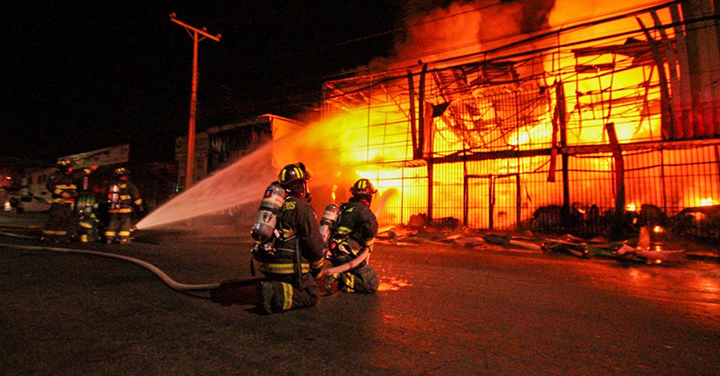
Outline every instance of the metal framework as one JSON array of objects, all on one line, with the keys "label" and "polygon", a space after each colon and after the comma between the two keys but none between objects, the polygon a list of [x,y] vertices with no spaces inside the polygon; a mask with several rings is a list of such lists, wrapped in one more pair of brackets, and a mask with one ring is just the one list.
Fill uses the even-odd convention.
[{"label": "metal framework", "polygon": [[[701,34],[715,30],[715,18],[701,17],[693,20],[691,11],[683,9],[686,19],[680,19],[679,5],[673,3],[633,14],[634,28],[581,42],[572,31],[560,31],[552,35],[549,47],[515,53],[513,49],[454,65],[446,63],[371,74],[325,83],[323,114],[327,117],[352,115],[355,121],[345,130],[357,142],[341,144],[342,163],[354,165],[390,196],[379,220],[387,224],[409,223],[410,216],[423,213],[432,219],[456,218],[473,229],[515,229],[524,226],[540,209],[553,206],[572,207],[581,212],[625,211],[648,203],[662,209],[669,215],[720,199],[720,99],[720,92],[711,81],[719,68],[704,71],[692,63],[694,58],[710,58],[719,52],[717,41],[698,43]],[[597,20],[588,26],[618,30]],[[629,20],[614,18],[606,23]],[[543,41],[532,38],[535,46]]]}]

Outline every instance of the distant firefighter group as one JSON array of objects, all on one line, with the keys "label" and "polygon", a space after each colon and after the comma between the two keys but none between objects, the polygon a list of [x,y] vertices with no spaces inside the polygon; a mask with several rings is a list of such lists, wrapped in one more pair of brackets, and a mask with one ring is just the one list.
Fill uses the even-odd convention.
[{"label": "distant firefighter group", "polygon": [[[49,177],[46,186],[51,195],[51,206],[47,223],[43,231],[42,240],[54,243],[78,241],[86,243],[104,241],[110,244],[115,242],[126,244],[131,242],[132,220],[134,213],[143,211],[143,203],[138,189],[129,179],[130,172],[122,166],[114,170],[114,178],[101,188],[107,200],[99,200],[96,193],[90,190],[89,177],[99,167],[96,165],[76,171],[68,158],[57,161],[57,169]],[[100,207],[106,208],[107,218],[98,216]],[[103,235],[101,228],[105,229]]]}]

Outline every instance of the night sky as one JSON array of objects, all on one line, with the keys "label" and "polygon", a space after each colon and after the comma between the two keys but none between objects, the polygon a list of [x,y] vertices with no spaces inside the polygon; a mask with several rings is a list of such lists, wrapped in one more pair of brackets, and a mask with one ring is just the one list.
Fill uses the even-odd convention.
[{"label": "night sky", "polygon": [[172,161],[175,137],[187,134],[192,68],[192,39],[185,29],[170,21],[169,14],[176,13],[178,20],[222,36],[220,43],[207,39],[199,43],[199,73],[197,130],[244,120],[265,113],[294,117],[318,106],[322,82],[392,53],[401,20],[409,14],[408,5],[431,7],[438,1],[387,0],[383,1],[172,1],[158,0],[119,1],[15,1],[3,7],[2,70],[2,108],[0,112],[0,157],[22,157],[52,161],[60,156],[131,143],[131,157],[140,162]]}]

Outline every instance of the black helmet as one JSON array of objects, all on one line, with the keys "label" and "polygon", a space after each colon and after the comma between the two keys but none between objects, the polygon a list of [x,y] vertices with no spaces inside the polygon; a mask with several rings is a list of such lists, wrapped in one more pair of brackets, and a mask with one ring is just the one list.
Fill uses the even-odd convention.
[{"label": "black helmet", "polygon": [[310,172],[301,161],[299,163],[286,165],[280,172],[278,178],[279,183],[294,196],[303,197],[307,202],[311,202],[311,196],[306,182],[311,176]]},{"label": "black helmet", "polygon": [[356,181],[350,189],[353,196],[363,196],[366,198],[370,199],[377,191],[373,186],[369,179],[363,179]]},{"label": "black helmet", "polygon": [[120,168],[116,168],[114,172],[116,176],[120,176],[127,175],[131,172],[130,171],[124,167],[118,167]]},{"label": "black helmet", "polygon": [[310,174],[303,163],[299,162],[300,163],[286,165],[279,173],[278,180],[281,185],[286,186],[295,181],[302,180],[307,180],[310,178]]}]

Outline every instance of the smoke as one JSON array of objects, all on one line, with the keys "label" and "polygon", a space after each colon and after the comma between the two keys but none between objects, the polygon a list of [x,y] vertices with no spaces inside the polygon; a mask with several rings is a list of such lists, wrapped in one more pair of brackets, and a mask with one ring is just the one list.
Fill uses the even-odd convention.
[{"label": "smoke", "polygon": [[[480,53],[526,38],[531,34],[607,15],[658,4],[663,1],[641,0],[590,0],[586,1],[568,0],[486,0],[464,1],[428,0],[426,1],[408,1],[405,5],[402,32],[397,35],[393,56],[385,60],[387,64],[396,67],[413,65],[419,62],[432,62],[455,57]],[[537,46],[527,45],[527,49]]]},{"label": "smoke", "polygon": [[[620,13],[661,4],[668,1],[648,0],[586,0],[582,1],[568,0],[556,0],[556,5],[549,17],[550,24],[556,27],[560,27],[564,25],[576,23],[600,17],[603,17],[613,13]],[[633,19],[627,20],[636,28],[638,23]]]},{"label": "smoke", "polygon": [[476,0],[474,1],[436,1],[412,2],[406,9],[406,17],[404,23],[404,32],[397,38],[394,56],[389,59],[393,65],[410,65],[418,61],[431,62],[464,55],[475,54],[503,45],[524,37],[523,34],[531,33],[548,26],[549,13],[555,4],[555,0],[519,0],[511,1],[489,0]]}]

